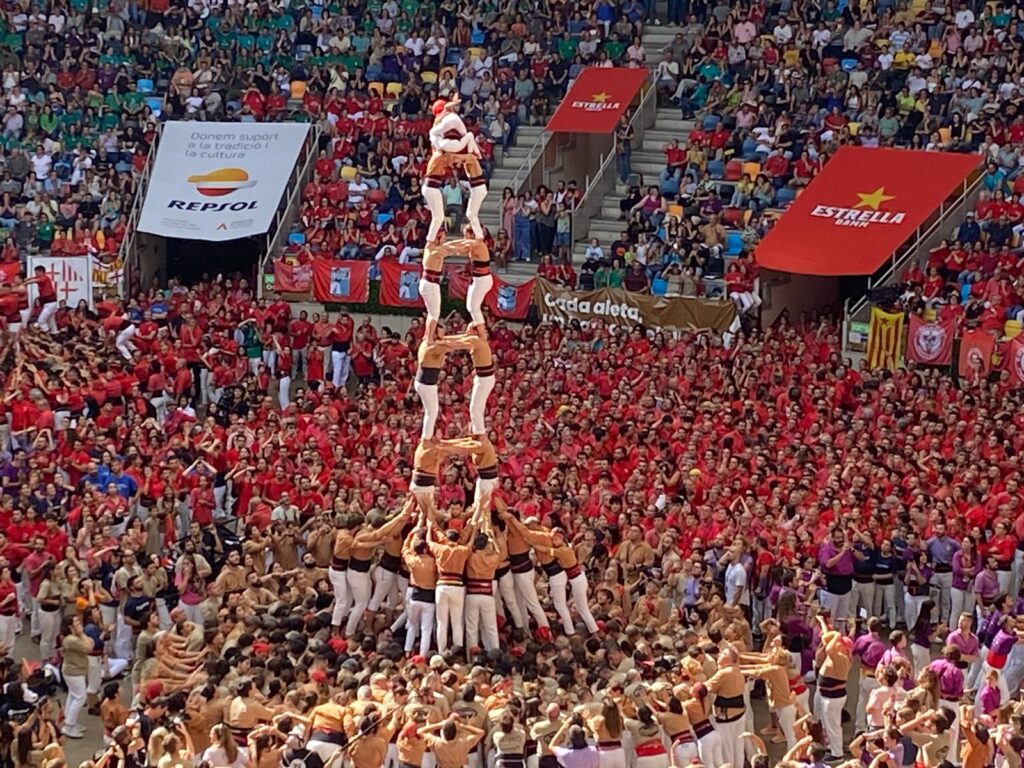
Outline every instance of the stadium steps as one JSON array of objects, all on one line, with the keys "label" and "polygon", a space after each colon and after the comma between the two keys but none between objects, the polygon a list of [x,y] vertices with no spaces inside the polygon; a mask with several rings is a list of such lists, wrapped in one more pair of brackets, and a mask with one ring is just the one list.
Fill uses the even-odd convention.
[{"label": "stadium steps", "polygon": [[516,140],[503,155],[500,163],[495,161],[488,184],[488,194],[481,209],[480,218],[483,225],[495,236],[500,230],[500,202],[503,188],[510,185],[522,163],[543,133],[543,126],[520,126],[516,133]]},{"label": "stadium steps", "polygon": [[[688,133],[694,126],[693,121],[682,119],[679,110],[670,108],[657,108],[654,125],[644,133],[643,142],[634,148],[631,157],[632,172],[639,175],[644,185],[657,184],[660,171],[664,168],[664,156],[662,150],[665,143],[674,138],[685,144]],[[590,220],[589,225],[577,230],[578,239],[574,245],[573,255],[574,263],[582,263],[591,238],[596,237],[605,249],[618,238],[625,227],[625,221],[621,218],[619,203],[625,193],[625,187],[617,181],[614,190],[604,196],[599,214]],[[609,172],[614,173],[615,169],[610,167]],[[656,27],[656,31],[664,28]]]}]

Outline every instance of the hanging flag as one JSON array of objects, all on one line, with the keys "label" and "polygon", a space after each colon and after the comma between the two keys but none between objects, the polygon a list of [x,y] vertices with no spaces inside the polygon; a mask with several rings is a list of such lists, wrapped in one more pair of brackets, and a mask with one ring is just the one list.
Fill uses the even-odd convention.
[{"label": "hanging flag", "polygon": [[507,282],[495,275],[493,288],[485,297],[484,302],[488,309],[495,318],[521,320],[525,319],[532,297],[536,278],[531,279],[524,283],[517,285]]},{"label": "hanging flag", "polygon": [[1005,365],[1011,376],[1018,386],[1024,386],[1024,335],[1019,335],[1011,340],[1007,348],[1005,359]]},{"label": "hanging flag", "polygon": [[991,332],[984,330],[977,329],[966,331],[962,334],[959,358],[959,376],[964,377],[986,377],[991,370],[992,356],[995,346],[995,339]]},{"label": "hanging flag", "polygon": [[313,295],[316,300],[326,303],[365,303],[369,301],[369,282],[370,262],[362,261],[316,259],[313,263],[312,279]]},{"label": "hanging flag", "polygon": [[279,292],[298,293],[308,293],[312,287],[313,265],[309,263],[305,264],[291,264],[278,259],[274,264],[274,290]]},{"label": "hanging flag", "polygon": [[464,265],[456,265],[458,267],[449,271],[446,266],[445,270],[448,274],[448,283],[447,296],[451,299],[465,299],[473,276],[466,270]]},{"label": "hanging flag", "polygon": [[868,364],[870,369],[886,368],[894,371],[902,361],[902,343],[904,316],[902,312],[893,313],[887,312],[877,307],[872,307],[869,327],[867,351]]},{"label": "hanging flag", "polygon": [[955,331],[955,321],[951,318],[935,322],[926,322],[916,315],[910,315],[907,349],[907,358],[918,363],[933,365],[949,365],[952,361],[952,350]]},{"label": "hanging flag", "polygon": [[421,274],[421,266],[411,264],[402,264],[395,262],[380,262],[379,266],[381,274],[380,293],[380,303],[384,305],[412,308],[420,308],[424,307],[419,291],[419,282]]}]

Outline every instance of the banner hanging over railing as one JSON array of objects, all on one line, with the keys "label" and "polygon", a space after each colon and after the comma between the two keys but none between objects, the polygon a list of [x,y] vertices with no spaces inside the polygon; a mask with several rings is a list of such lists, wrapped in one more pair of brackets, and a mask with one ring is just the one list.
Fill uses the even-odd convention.
[{"label": "banner hanging over railing", "polygon": [[650,76],[647,68],[608,68],[590,67],[583,70],[573,83],[546,127],[548,132],[610,134],[614,129],[620,117],[630,105],[637,92]]},{"label": "banner hanging over railing", "polygon": [[157,154],[138,225],[140,231],[168,237],[212,241],[231,240],[267,232],[309,129],[309,125],[297,123],[276,124],[169,122],[164,125]]}]

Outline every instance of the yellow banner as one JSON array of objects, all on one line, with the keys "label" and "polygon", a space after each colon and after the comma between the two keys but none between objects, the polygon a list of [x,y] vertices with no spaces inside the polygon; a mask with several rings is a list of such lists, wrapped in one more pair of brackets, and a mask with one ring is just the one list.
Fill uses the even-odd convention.
[{"label": "yellow banner", "polygon": [[891,370],[897,369],[903,363],[903,336],[904,316],[903,312],[895,313],[886,312],[874,306],[871,312],[868,337],[867,358],[870,369],[885,368]]}]

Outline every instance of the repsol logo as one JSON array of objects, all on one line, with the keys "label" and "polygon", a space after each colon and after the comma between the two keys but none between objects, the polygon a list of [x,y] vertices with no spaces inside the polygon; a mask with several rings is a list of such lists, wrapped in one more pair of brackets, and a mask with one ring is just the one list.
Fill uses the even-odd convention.
[{"label": "repsol logo", "polygon": [[168,205],[168,209],[199,212],[213,212],[234,211],[255,210],[257,207],[257,200],[216,203],[210,202],[191,202],[179,200],[171,200]]}]

